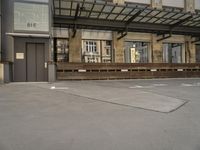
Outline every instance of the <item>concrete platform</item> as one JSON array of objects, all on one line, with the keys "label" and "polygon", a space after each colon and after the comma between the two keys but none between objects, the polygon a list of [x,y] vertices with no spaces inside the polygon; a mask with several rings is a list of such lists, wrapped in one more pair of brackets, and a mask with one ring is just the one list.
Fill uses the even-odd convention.
[{"label": "concrete platform", "polygon": [[144,87],[142,86],[135,86],[139,88],[138,89],[128,88],[121,88],[121,89],[114,87],[107,87],[101,88],[103,87],[92,84],[90,86],[70,87],[66,87],[66,85],[61,83],[57,85],[56,84],[50,87],[45,87],[54,90],[60,91],[71,94],[95,100],[114,104],[118,105],[122,105],[130,107],[136,107],[138,108],[167,113],[171,112],[175,110],[184,105],[187,101],[188,100],[183,100],[154,93],[146,91],[142,91],[140,90]]},{"label": "concrete platform", "polygon": [[[200,142],[200,93],[200,79],[162,79],[160,80],[129,80],[107,81],[79,81],[57,82],[52,84],[46,83],[13,83],[0,86],[0,150],[67,150],[134,150],[189,150],[200,150]],[[177,109],[169,113],[160,113],[160,109],[168,112],[172,107]],[[180,104],[186,102],[185,106]]]}]

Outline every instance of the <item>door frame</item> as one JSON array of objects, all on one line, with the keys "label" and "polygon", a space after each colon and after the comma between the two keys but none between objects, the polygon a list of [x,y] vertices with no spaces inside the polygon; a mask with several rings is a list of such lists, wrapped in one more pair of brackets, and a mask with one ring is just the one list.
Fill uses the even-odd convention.
[{"label": "door frame", "polygon": [[[45,63],[45,43],[41,42],[25,42],[25,48],[26,46],[25,50],[26,62],[26,82],[30,82],[28,80],[28,67],[27,69],[28,65],[28,61],[27,63],[28,59],[27,52],[28,48],[28,44],[34,44],[35,46],[35,58],[36,60],[35,61],[36,65],[35,63],[36,68],[36,72],[35,77],[36,77],[36,81],[33,82],[39,82],[37,78],[37,44],[42,44],[43,46],[44,60]],[[46,81],[45,78],[45,67],[43,68],[44,70],[44,81]],[[44,63],[43,65],[45,65]]]}]

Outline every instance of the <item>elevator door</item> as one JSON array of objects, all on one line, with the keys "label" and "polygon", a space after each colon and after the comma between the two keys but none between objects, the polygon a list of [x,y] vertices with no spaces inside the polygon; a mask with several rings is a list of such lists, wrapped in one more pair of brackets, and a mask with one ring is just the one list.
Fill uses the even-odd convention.
[{"label": "elevator door", "polygon": [[32,43],[27,43],[26,48],[26,55],[27,60],[26,65],[26,78],[27,82],[36,82],[45,81],[45,59],[44,48],[44,44]]}]

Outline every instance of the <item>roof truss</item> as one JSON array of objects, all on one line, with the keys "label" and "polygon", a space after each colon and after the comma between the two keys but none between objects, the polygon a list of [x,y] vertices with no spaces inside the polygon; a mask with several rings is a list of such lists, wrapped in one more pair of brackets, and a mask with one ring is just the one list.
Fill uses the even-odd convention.
[{"label": "roof truss", "polygon": [[172,10],[164,9],[160,10],[149,8],[151,7],[136,4],[134,5],[127,4],[123,5],[119,5],[105,1],[105,2],[98,1],[80,0],[54,0],[54,26],[59,26],[76,29],[77,28],[83,28],[105,30],[112,30],[122,32],[126,31],[129,32],[136,32],[163,33],[181,34],[186,35],[199,36],[200,32],[200,12],[193,13],[187,13],[180,10],[170,9]]}]

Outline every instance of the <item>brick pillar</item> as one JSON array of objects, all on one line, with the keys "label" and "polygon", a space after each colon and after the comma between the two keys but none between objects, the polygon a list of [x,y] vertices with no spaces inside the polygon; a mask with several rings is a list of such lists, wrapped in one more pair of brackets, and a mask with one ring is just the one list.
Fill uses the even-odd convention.
[{"label": "brick pillar", "polygon": [[114,58],[113,59],[115,63],[124,63],[124,38],[119,39],[119,40],[117,39],[119,36],[117,32],[113,32],[113,42],[114,56],[113,54]]},{"label": "brick pillar", "polygon": [[192,43],[192,38],[189,36],[185,36],[185,47],[186,45],[185,50],[186,54],[185,55],[186,59],[186,63],[195,63],[196,61],[196,50],[195,43]]},{"label": "brick pillar", "polygon": [[152,62],[155,63],[162,63],[163,61],[163,56],[162,45],[162,41],[158,42],[157,41],[158,38],[156,34],[152,34]]},{"label": "brick pillar", "polygon": [[69,62],[82,62],[81,58],[82,56],[81,52],[82,46],[82,32],[81,30],[77,30],[75,37],[73,37],[73,32],[71,28],[69,31]]},{"label": "brick pillar", "polygon": [[151,7],[154,8],[162,9],[162,0],[151,0]]}]

